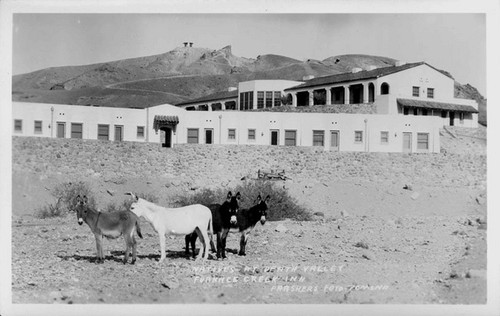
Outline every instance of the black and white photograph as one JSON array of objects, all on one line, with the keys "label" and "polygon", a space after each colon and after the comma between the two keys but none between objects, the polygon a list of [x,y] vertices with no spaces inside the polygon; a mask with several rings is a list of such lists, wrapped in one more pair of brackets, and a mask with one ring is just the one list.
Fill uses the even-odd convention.
[{"label": "black and white photograph", "polygon": [[0,315],[102,315],[257,314],[321,314],[496,315],[500,314],[498,241],[495,187],[495,118],[498,60],[499,1],[351,1],[183,1],[0,1],[2,141],[1,224],[2,247]]}]

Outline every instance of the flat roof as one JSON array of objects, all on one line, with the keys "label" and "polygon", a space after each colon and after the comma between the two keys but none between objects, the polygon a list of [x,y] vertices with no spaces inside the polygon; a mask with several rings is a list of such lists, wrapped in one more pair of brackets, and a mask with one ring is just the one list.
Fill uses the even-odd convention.
[{"label": "flat roof", "polygon": [[440,102],[430,101],[417,100],[413,99],[405,99],[397,98],[397,104],[402,106],[409,107],[420,108],[433,109],[453,111],[461,112],[478,113],[478,111],[473,106],[457,104]]},{"label": "flat roof", "polygon": [[237,98],[238,96],[238,90],[235,90],[231,91],[226,91],[218,92],[198,98],[176,104],[176,106],[187,105],[205,102],[214,101]]}]

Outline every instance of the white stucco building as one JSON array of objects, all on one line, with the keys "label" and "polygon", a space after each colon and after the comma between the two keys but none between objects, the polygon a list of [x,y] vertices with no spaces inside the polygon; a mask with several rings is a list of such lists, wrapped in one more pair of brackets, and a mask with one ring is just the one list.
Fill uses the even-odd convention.
[{"label": "white stucco building", "polygon": [[[141,109],[13,102],[13,136],[26,136],[93,139],[107,141],[132,141],[157,143],[164,147],[174,147],[177,143],[294,146],[312,146],[333,151],[396,152],[440,152],[439,130],[445,125],[477,127],[477,104],[474,100],[454,99],[454,79],[424,63],[415,63],[316,78],[302,82],[285,80],[258,80],[239,83],[238,87],[180,104],[176,106],[167,104]],[[290,99],[293,107],[313,107],[320,104],[333,105],[342,105],[343,113],[315,113],[264,111],[281,106],[285,99]],[[349,107],[354,104],[365,105],[372,111],[364,114],[350,112]]]}]

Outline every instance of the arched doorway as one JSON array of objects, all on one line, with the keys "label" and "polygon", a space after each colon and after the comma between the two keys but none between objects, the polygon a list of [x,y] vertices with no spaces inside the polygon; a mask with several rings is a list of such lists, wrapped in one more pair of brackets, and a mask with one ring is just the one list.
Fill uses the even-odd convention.
[{"label": "arched doorway", "polygon": [[390,88],[388,83],[384,82],[383,84],[382,82],[381,89],[381,94],[384,95],[389,94],[390,89],[388,88]]},{"label": "arched doorway", "polygon": [[375,100],[375,87],[373,83],[370,83],[368,87],[368,102],[374,102]]}]

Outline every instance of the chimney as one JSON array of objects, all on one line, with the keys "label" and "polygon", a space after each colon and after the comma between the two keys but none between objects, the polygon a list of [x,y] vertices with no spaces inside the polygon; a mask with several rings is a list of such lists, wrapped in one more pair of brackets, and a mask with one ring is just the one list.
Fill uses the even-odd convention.
[{"label": "chimney", "polygon": [[353,69],[352,67],[352,73],[358,73],[358,72],[362,71],[362,69],[358,67],[354,67]]},{"label": "chimney", "polygon": [[227,90],[229,92],[238,90],[237,89],[237,87],[229,87]]},{"label": "chimney", "polygon": [[185,42],[183,43],[185,48],[186,46],[187,48],[188,43],[189,42]]},{"label": "chimney", "polygon": [[314,78],[314,75],[305,75],[307,76],[303,76],[302,81],[305,81],[310,80]]}]

